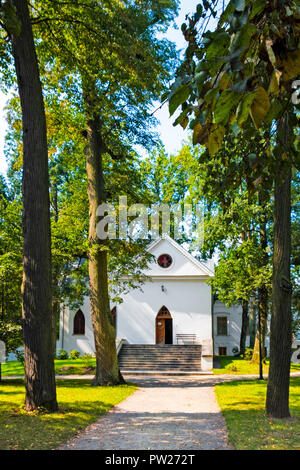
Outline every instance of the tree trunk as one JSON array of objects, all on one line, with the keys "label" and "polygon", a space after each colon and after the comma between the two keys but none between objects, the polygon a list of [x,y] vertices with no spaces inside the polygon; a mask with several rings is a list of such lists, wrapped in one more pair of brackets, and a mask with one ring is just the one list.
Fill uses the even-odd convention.
[{"label": "tree trunk", "polygon": [[[267,330],[268,310],[268,290],[265,284],[262,284],[258,289],[258,315],[259,319],[257,323],[257,330],[252,361],[254,363],[258,363],[266,358],[265,348],[265,338]],[[267,224],[266,205],[270,197],[268,190],[261,189],[259,195],[259,205],[262,209],[260,224],[260,245],[263,252],[262,263],[262,267],[267,266],[269,261],[267,252],[266,250],[268,245],[267,234]]]},{"label": "tree trunk", "polygon": [[257,324],[257,329],[256,334],[253,354],[252,359],[252,363],[259,363],[260,357],[260,350],[261,352],[261,360],[265,359],[266,354],[265,353],[265,339],[267,328],[268,304],[268,292],[266,286],[261,286],[258,290],[258,312],[259,312]]},{"label": "tree trunk", "polygon": [[242,322],[240,340],[240,354],[243,355],[245,354],[247,331],[249,320],[248,314],[249,312],[249,302],[243,299],[242,304]]},{"label": "tree trunk", "polygon": [[[58,333],[57,324],[59,320],[60,310],[59,286],[60,272],[60,267],[58,263],[52,262],[52,334],[53,332],[52,343],[53,356],[55,360],[56,354],[56,346],[58,337]],[[59,216],[58,209],[58,192],[57,185],[54,183],[51,189],[52,197],[53,217],[56,224]]]},{"label": "tree trunk", "polygon": [[256,300],[254,295],[251,295],[249,305],[249,331],[250,339],[249,346],[252,350],[254,348],[256,332]]},{"label": "tree trunk", "polygon": [[[52,353],[55,360],[56,354],[56,347],[58,336],[58,327],[57,325],[59,320],[60,310],[60,300],[57,298],[53,298],[52,307]],[[55,293],[58,288],[58,283],[57,279],[54,273],[53,286],[53,290]]]},{"label": "tree trunk", "polygon": [[23,300],[22,310],[25,363],[26,410],[32,410],[42,407],[50,411],[57,410],[54,364],[52,352],[52,340],[51,269],[51,250],[49,194],[48,157],[45,111],[44,107],[37,60],[27,2],[23,0],[13,0],[21,27],[20,34],[11,33],[11,40],[22,110],[23,128],[23,280],[22,288]]},{"label": "tree trunk", "polygon": [[119,371],[115,340],[116,334],[110,310],[108,287],[107,260],[107,246],[105,241],[98,239],[96,231],[98,219],[96,213],[98,206],[105,202],[106,198],[102,165],[103,145],[101,134],[100,118],[94,112],[92,96],[96,95],[93,90],[89,87],[84,94],[87,113],[87,137],[86,164],[88,184],[89,210],[89,270],[90,292],[90,311],[94,333],[96,356],[96,374],[92,385],[106,385],[124,383],[123,379]]},{"label": "tree trunk", "polygon": [[269,416],[277,418],[285,418],[290,417],[289,408],[289,398],[290,364],[292,339],[291,328],[292,319],[291,308],[290,258],[291,251],[291,170],[282,182],[281,175],[275,179],[274,210],[274,243],[273,266],[272,293],[272,308],[270,342],[270,362],[268,383],[267,390],[266,411]]}]

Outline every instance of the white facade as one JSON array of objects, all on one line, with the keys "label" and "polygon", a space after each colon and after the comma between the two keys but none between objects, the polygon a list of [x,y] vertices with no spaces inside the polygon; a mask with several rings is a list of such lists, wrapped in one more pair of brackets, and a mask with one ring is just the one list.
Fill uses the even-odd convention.
[{"label": "white facade", "polygon": [[[198,261],[172,239],[166,237],[153,242],[149,247],[149,252],[154,255],[156,260],[163,254],[169,255],[173,261],[169,267],[161,267],[156,261],[152,263],[146,273],[150,279],[139,288],[133,289],[127,294],[123,296],[123,303],[116,305],[116,335],[118,339],[123,339],[133,344],[155,344],[157,340],[157,324],[156,317],[162,307],[166,307],[172,319],[172,343],[177,344],[178,339],[177,335],[196,335],[198,344],[208,344],[214,338],[214,354],[219,355],[219,347],[226,348],[226,355],[232,355],[235,348],[239,349],[242,309],[240,305],[234,306],[229,309],[220,302],[215,302],[213,314],[211,287],[206,281],[213,276],[213,269],[210,263]],[[89,313],[89,299],[85,298],[81,309],[85,318],[85,331],[83,335],[73,334],[74,313],[66,307],[61,310],[60,327],[60,335],[57,347],[69,351],[73,349],[78,350],[82,353],[94,353],[94,342],[91,321]],[[217,316],[227,317],[227,331],[225,335],[217,335]]]},{"label": "white facade", "polygon": [[167,268],[162,268],[155,262],[150,265],[148,274],[152,280],[142,285],[140,289],[134,289],[124,297],[123,303],[117,306],[117,338],[127,338],[129,343],[140,344],[155,344],[155,320],[160,309],[164,306],[169,310],[173,321],[173,344],[176,344],[176,334],[196,334],[200,344],[204,338],[212,338],[211,305],[211,288],[205,281],[214,273],[203,264],[197,261],[171,239],[163,239],[152,244],[148,250],[157,258],[162,254],[169,254],[172,258],[172,265]]},{"label": "white facade", "polygon": [[91,318],[89,312],[89,297],[85,297],[83,305],[82,304],[81,309],[85,317],[85,331],[84,335],[76,335],[73,328],[74,322],[74,317],[77,311],[71,311],[68,307],[64,306],[61,308],[60,321],[60,326],[59,339],[57,343],[57,349],[63,349],[67,351],[74,350],[80,351],[81,354],[94,354],[95,349],[93,332]]}]

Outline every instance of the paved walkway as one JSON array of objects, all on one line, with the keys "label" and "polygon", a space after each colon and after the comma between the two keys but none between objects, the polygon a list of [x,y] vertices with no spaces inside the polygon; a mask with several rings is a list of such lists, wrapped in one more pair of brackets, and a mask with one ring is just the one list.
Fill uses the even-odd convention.
[{"label": "paved walkway", "polygon": [[[214,389],[215,384],[220,382],[245,379],[256,379],[258,375],[214,375],[212,376],[172,376],[125,376],[127,381],[136,383],[140,386],[136,392],[107,413],[66,444],[59,447],[59,449],[90,450],[230,450],[225,422],[215,398]],[[68,376],[56,376],[60,379],[90,379],[94,376]],[[291,373],[291,376],[300,376],[300,372]],[[11,379],[15,378],[10,376],[2,379]]]},{"label": "paved walkway", "polygon": [[135,382],[139,384],[138,390],[91,425],[75,438],[71,439],[66,445],[62,446],[58,449],[91,450],[229,450],[228,438],[224,419],[215,398],[214,387],[215,383],[225,380],[218,376],[170,377],[134,377],[126,376],[127,381]]}]

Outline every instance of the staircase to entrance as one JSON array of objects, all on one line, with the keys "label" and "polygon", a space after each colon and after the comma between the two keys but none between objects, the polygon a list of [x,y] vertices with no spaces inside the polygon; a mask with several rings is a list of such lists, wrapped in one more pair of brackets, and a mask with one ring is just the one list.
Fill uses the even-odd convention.
[{"label": "staircase to entrance", "polygon": [[160,375],[200,375],[205,373],[201,371],[201,353],[202,349],[201,345],[194,344],[184,345],[176,345],[162,344],[152,345],[130,344],[123,344],[122,348],[118,356],[120,369],[123,374],[141,375],[145,374]]}]

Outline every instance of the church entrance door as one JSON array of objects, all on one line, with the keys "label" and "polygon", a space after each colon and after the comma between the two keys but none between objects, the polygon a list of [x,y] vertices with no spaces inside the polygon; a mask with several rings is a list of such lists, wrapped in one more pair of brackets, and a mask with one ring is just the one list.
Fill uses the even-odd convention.
[{"label": "church entrance door", "polygon": [[159,311],[156,317],[155,323],[156,329],[156,344],[173,344],[173,322],[172,317],[168,309],[164,305]]}]

